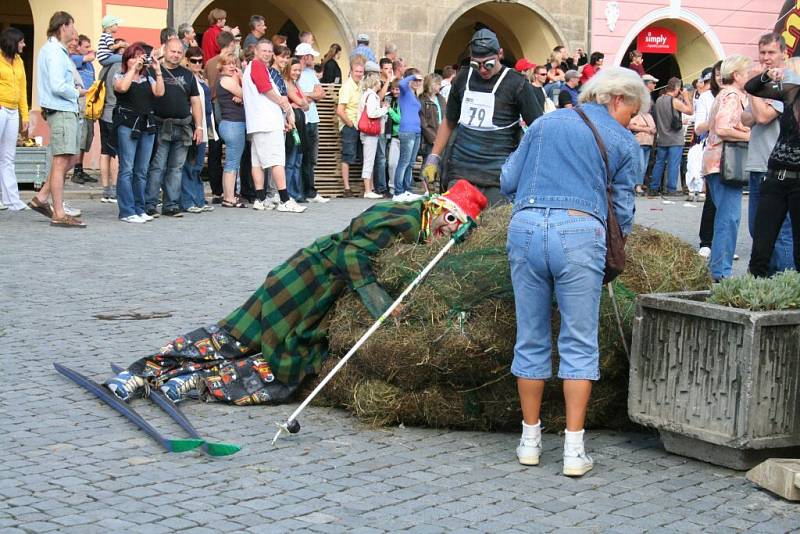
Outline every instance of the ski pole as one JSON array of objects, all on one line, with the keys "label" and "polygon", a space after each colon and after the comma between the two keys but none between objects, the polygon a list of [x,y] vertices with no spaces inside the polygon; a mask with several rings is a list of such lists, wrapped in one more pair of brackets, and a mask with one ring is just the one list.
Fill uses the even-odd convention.
[{"label": "ski pole", "polygon": [[462,224],[452,237],[419,274],[361,337],[340,361],[316,387],[289,417],[284,423],[276,423],[278,429],[272,441],[273,446],[282,434],[297,434],[300,429],[300,423],[296,420],[299,415],[347,362],[350,358],[383,323],[401,303],[405,298],[425,277],[449,250],[455,244],[463,240],[476,223],[470,218],[466,223]]}]

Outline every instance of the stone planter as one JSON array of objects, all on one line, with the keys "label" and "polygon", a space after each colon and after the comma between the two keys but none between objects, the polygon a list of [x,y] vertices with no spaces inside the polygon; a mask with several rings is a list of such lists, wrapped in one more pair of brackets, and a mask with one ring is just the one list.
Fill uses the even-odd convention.
[{"label": "stone planter", "polygon": [[629,385],[628,413],[632,421],[658,429],[667,451],[740,470],[748,469],[768,457],[800,457],[800,311],[754,312],[706,303],[706,292],[639,295],[634,323]]}]

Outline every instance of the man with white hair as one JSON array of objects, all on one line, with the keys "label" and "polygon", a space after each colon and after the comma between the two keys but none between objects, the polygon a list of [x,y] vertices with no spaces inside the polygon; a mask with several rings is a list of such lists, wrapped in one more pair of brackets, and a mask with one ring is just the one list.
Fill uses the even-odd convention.
[{"label": "man with white hair", "polygon": [[285,167],[285,131],[294,128],[294,113],[287,99],[281,96],[271,79],[268,69],[273,56],[273,42],[262,38],[256,45],[254,60],[248,64],[242,78],[242,84],[247,133],[251,136],[251,152],[252,172],[256,193],[256,200],[252,208],[259,210],[273,209],[272,203],[266,199],[265,180],[265,169],[270,169],[272,178],[278,190],[279,200],[276,209],[281,212],[302,213],[307,209],[297,204],[289,195],[286,188]]},{"label": "man with white hair", "polygon": [[306,124],[305,129],[305,138],[301,146],[303,156],[301,172],[302,178],[302,194],[309,202],[322,203],[330,202],[315,189],[315,167],[318,159],[319,129],[320,120],[316,102],[324,98],[325,93],[315,72],[314,65],[319,54],[310,43],[300,42],[295,51],[295,55],[301,59],[302,71],[297,84],[309,102],[309,108],[305,113]]},{"label": "man with white hair", "polygon": [[177,31],[179,39],[182,41],[184,48],[184,52],[188,47],[197,45],[196,38],[196,34],[191,24],[186,22],[179,24]]}]

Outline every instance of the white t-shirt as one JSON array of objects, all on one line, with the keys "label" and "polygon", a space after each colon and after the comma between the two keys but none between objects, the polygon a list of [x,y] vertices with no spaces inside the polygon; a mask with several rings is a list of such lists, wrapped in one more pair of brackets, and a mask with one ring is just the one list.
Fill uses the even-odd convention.
[{"label": "white t-shirt", "polygon": [[710,90],[700,94],[699,98],[695,99],[694,104],[694,122],[695,126],[708,121],[710,111],[715,98]]}]

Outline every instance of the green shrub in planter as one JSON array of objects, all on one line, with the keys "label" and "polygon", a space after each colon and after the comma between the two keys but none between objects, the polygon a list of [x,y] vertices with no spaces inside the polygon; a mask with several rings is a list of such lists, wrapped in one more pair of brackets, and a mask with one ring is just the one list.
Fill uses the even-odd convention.
[{"label": "green shrub in planter", "polygon": [[756,278],[749,274],[743,277],[726,279],[713,286],[708,302],[731,307],[756,311],[762,311],[800,309],[800,272],[788,270],[777,274],[770,278]]}]

